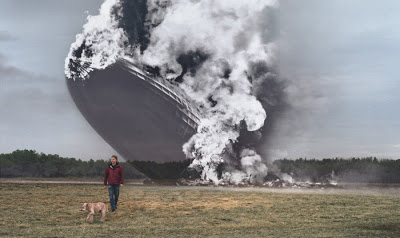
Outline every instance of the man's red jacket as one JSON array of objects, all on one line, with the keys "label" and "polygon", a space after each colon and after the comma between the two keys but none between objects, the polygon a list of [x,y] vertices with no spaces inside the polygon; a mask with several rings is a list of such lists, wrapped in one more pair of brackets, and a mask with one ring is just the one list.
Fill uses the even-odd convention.
[{"label": "man's red jacket", "polygon": [[116,185],[123,184],[124,180],[124,176],[122,168],[119,164],[118,161],[115,166],[112,166],[112,164],[109,164],[106,168],[104,176],[104,185],[107,185],[107,179],[109,185]]}]

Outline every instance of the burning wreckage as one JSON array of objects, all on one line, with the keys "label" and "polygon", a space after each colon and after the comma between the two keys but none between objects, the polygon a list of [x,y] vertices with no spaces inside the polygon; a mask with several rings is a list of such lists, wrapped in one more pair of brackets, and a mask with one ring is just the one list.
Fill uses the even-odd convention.
[{"label": "burning wreckage", "polygon": [[[227,183],[231,184],[264,182],[270,171],[265,163],[269,153],[262,148],[267,143],[275,121],[286,107],[284,82],[278,77],[276,68],[277,50],[274,21],[278,4],[274,1],[244,2],[209,4],[205,1],[195,2],[177,1],[142,1],[104,0],[98,15],[89,15],[81,33],[77,35],[64,62],[68,88],[75,103],[85,118],[104,140],[140,171],[152,179],[162,179],[197,178],[217,184]],[[193,27],[193,22],[212,27]],[[267,115],[269,109],[269,121],[265,124]],[[253,21],[254,27],[246,27]],[[225,10],[230,8],[232,13]]]},{"label": "burning wreckage", "polygon": [[[253,182],[262,180],[267,174],[268,169],[262,158],[256,151],[266,117],[265,108],[274,108],[275,95],[280,95],[281,88],[273,68],[275,60],[275,44],[273,36],[265,35],[265,16],[273,16],[277,5],[273,2],[235,3],[227,2],[211,6],[207,2],[141,1],[105,0],[101,6],[98,15],[89,15],[81,33],[76,35],[76,40],[71,46],[65,61],[65,72],[69,91],[76,105],[90,125],[119,153],[140,171],[152,179],[177,179],[181,177],[198,177],[216,184],[225,181],[236,183],[243,181]],[[196,19],[206,25],[215,26],[197,29],[193,32],[193,25],[189,19]],[[257,22],[257,27],[247,29],[248,21]],[[231,9],[238,17],[232,19],[225,9]],[[215,19],[215,13],[224,17]],[[154,74],[148,74],[145,69],[149,69]],[[243,38],[242,34],[252,36]],[[234,40],[228,43],[225,39]]]}]

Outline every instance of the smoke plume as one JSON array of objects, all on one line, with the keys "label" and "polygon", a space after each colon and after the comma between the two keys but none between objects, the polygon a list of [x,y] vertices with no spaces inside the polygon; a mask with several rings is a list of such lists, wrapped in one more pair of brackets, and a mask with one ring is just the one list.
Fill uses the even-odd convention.
[{"label": "smoke plume", "polygon": [[[89,16],[81,34],[77,35],[76,42],[72,44],[70,52],[66,60],[66,77],[76,77],[70,68],[84,67],[84,72],[90,72],[90,69],[102,69],[113,63],[120,57],[131,57],[135,63],[167,81],[178,86],[194,104],[202,110],[202,116],[197,132],[183,146],[183,151],[187,157],[193,159],[191,167],[200,171],[203,179],[212,181],[217,184],[222,180],[233,183],[262,181],[268,172],[266,155],[262,156],[256,152],[261,142],[267,141],[269,129],[279,113],[285,106],[284,81],[278,78],[276,70],[277,58],[277,20],[278,2],[271,0],[238,1],[224,0],[219,1],[205,0],[182,1],[176,0],[128,1],[107,0],[102,4],[99,16]],[[271,111],[273,120],[266,120]]]},{"label": "smoke plume", "polygon": [[83,33],[76,35],[76,41],[71,46],[70,51],[65,61],[65,73],[68,78],[84,78],[89,76],[88,73],[94,69],[103,69],[116,62],[117,59],[124,54],[124,46],[127,42],[127,38],[123,29],[118,27],[118,22],[116,21],[116,17],[122,14],[120,10],[120,2],[117,0],[107,0],[101,5],[99,16],[87,16],[87,22],[83,27]]}]

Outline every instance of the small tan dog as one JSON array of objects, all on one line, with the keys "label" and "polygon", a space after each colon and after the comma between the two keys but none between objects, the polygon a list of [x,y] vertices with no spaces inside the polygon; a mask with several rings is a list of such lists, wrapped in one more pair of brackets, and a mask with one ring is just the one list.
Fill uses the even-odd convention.
[{"label": "small tan dog", "polygon": [[99,203],[84,203],[81,209],[79,210],[84,211],[89,211],[89,213],[86,219],[87,221],[92,222],[93,222],[93,218],[95,213],[100,213],[100,220],[101,222],[105,221],[106,213],[108,209],[106,205],[102,202],[97,202]]}]

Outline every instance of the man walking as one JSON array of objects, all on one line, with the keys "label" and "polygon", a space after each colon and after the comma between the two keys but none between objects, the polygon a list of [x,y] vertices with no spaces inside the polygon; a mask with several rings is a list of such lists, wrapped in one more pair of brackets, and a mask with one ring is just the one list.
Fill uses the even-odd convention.
[{"label": "man walking", "polygon": [[106,168],[104,176],[104,188],[106,188],[107,187],[107,183],[108,181],[108,190],[110,199],[111,209],[113,213],[117,208],[117,204],[119,195],[119,188],[123,186],[124,178],[124,176],[123,171],[121,166],[118,162],[118,160],[117,156],[113,155],[111,158],[111,162]]}]

